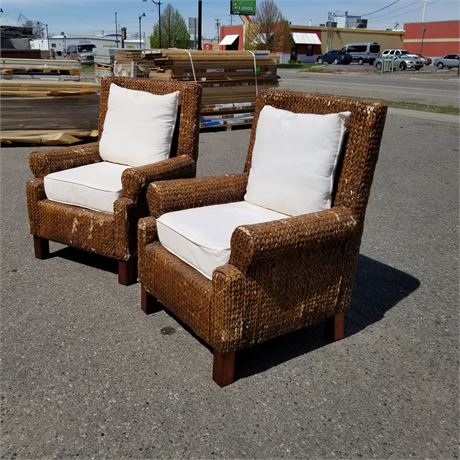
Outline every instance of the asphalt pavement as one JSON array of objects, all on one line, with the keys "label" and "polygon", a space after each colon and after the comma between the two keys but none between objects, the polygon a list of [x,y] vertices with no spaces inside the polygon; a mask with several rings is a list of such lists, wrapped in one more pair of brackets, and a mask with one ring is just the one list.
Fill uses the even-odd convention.
[{"label": "asphalt pavement", "polygon": [[307,71],[295,69],[278,69],[278,74],[281,78],[279,82],[281,88],[327,94],[332,94],[364,98],[380,99],[388,101],[409,102],[439,106],[450,106],[458,108],[460,104],[460,80],[456,70],[433,70],[432,65],[425,70],[416,71],[410,70],[382,74],[376,71],[374,67],[366,65],[353,65],[336,65],[326,66],[321,72]]},{"label": "asphalt pavement", "polygon": [[[432,113],[422,118],[399,111],[389,112],[369,205],[351,306],[346,316],[346,339],[332,344],[326,341],[320,324],[241,353],[237,368],[238,381],[222,390],[211,379],[212,353],[164,311],[147,317],[140,310],[140,286],[119,286],[112,262],[52,244],[53,257],[43,261],[35,259],[27,224],[25,182],[31,177],[26,160],[32,148],[3,148],[1,152],[1,388],[2,392],[1,457],[7,459],[79,458],[83,459],[224,458],[437,458],[458,458],[459,408],[458,353],[458,174],[459,132],[458,117],[440,118]],[[248,140],[248,130],[201,134],[198,175],[216,175],[242,171]]]}]

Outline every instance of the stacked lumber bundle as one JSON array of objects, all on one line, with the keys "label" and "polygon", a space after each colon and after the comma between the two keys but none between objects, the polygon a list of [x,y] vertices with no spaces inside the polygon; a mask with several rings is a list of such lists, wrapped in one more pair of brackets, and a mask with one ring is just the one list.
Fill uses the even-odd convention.
[{"label": "stacked lumber bundle", "polygon": [[219,52],[172,50],[162,50],[162,57],[155,57],[154,61],[156,66],[149,72],[149,77],[154,79],[197,82],[203,87],[202,110],[202,127],[213,127],[222,126],[233,127],[237,125],[251,125],[256,96],[258,91],[278,85],[276,61],[268,52],[260,52],[255,56],[247,51],[225,51]]},{"label": "stacked lumber bundle", "polygon": [[35,59],[5,58],[1,57],[0,60],[0,78],[4,79],[13,78],[57,80],[62,80],[79,81],[80,77],[80,64],[76,61],[48,59]]},{"label": "stacked lumber bundle", "polygon": [[65,81],[23,80],[0,80],[0,100],[2,109],[0,114],[1,134],[0,139],[2,143],[10,144],[15,142],[46,145],[69,144],[97,137],[97,130],[99,102],[99,85],[92,83]]},{"label": "stacked lumber bundle", "polygon": [[132,49],[128,50],[124,49],[115,50],[114,57],[115,62],[114,65],[114,75],[120,76],[148,78],[151,71],[157,65],[155,62],[157,58],[163,57],[160,51],[152,50],[142,50]]}]

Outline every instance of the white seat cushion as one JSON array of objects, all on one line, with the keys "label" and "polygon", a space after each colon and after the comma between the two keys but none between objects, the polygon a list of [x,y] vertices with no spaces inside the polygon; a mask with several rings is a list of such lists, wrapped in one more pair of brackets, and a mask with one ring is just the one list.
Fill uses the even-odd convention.
[{"label": "white seat cushion", "polygon": [[294,113],[265,105],[259,116],[245,201],[289,215],[299,215],[330,208],[334,179],[334,175],[345,131],[346,120],[352,113],[348,112],[323,115]]},{"label": "white seat cushion", "polygon": [[218,267],[227,263],[230,257],[230,242],[233,231],[239,226],[272,221],[286,218],[287,216],[243,201],[231,203],[188,209],[164,214],[156,221],[159,240],[164,247],[208,278],[212,280],[212,272]]},{"label": "white seat cushion", "polygon": [[122,188],[121,177],[123,171],[129,168],[129,166],[106,162],[100,162],[56,172],[47,175],[44,179],[44,186],[46,195],[48,199],[59,202],[98,211],[113,213],[113,204],[120,196]]},{"label": "white seat cushion", "polygon": [[107,110],[99,146],[101,158],[106,161],[134,166],[139,166],[154,163],[168,158],[170,154],[172,139],[177,116],[179,92],[162,95],[158,95],[143,91],[138,91],[120,87],[112,83],[110,87]]}]

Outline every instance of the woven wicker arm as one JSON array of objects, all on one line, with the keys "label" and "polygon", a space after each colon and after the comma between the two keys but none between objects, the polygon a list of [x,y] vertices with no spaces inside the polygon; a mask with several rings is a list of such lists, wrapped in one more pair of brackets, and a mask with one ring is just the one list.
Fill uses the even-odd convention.
[{"label": "woven wicker arm", "polygon": [[64,148],[54,149],[48,149],[41,151],[32,152],[29,157],[29,164],[32,172],[36,178],[42,178],[48,174],[58,171],[94,163],[101,161],[99,153],[99,143],[95,142],[88,144]]},{"label": "woven wicker arm", "polygon": [[26,185],[27,201],[28,210],[29,214],[29,224],[30,232],[35,235],[39,235],[40,221],[40,216],[38,206],[39,201],[46,198],[44,187],[44,183],[43,179],[33,179],[28,181]]},{"label": "woven wicker arm", "polygon": [[196,166],[194,160],[188,155],[181,155],[181,156],[170,158],[156,163],[138,167],[131,168],[124,171],[122,175],[122,195],[136,201],[142,190],[146,188],[149,183],[155,181],[167,180],[173,178],[189,178],[195,176]]},{"label": "woven wicker arm", "polygon": [[344,268],[355,264],[352,249],[357,226],[357,222],[349,209],[342,207],[283,220],[238,227],[232,235],[230,262],[216,269],[213,274],[213,295],[211,310],[210,342],[213,348],[223,353],[234,351],[259,343],[335,315],[346,308],[347,297],[342,303],[340,294],[352,281],[351,277],[343,277]]},{"label": "woven wicker arm", "polygon": [[150,212],[152,216],[157,218],[165,213],[189,208],[228,203],[242,200],[246,191],[247,181],[247,175],[242,174],[240,175],[231,175],[219,177],[171,180],[166,182],[156,182],[149,185],[147,192],[147,200]]},{"label": "woven wicker arm", "polygon": [[238,268],[241,272],[245,273],[251,265],[268,260],[275,265],[277,260],[284,260],[291,257],[296,257],[299,251],[321,249],[322,245],[337,244],[348,240],[353,236],[357,223],[349,208],[339,207],[323,211],[270,222],[239,227],[234,231],[231,241],[231,253],[230,264]]},{"label": "woven wicker arm", "polygon": [[141,251],[145,246],[158,240],[156,228],[156,223],[154,217],[146,217],[139,220],[138,225],[138,247]]}]

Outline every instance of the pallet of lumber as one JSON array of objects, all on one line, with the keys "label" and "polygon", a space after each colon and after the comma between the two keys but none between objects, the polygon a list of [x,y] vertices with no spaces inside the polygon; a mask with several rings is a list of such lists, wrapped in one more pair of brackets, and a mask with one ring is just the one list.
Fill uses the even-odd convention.
[{"label": "pallet of lumber", "polygon": [[87,82],[54,81],[38,80],[25,80],[15,79],[13,80],[0,80],[0,97],[35,97],[58,96],[64,96],[71,95],[76,96],[80,95],[97,94],[100,92],[100,85],[95,83]]},{"label": "pallet of lumber", "polygon": [[2,131],[0,135],[0,140],[3,145],[25,144],[32,145],[71,145],[77,143],[92,141],[96,140],[98,136],[98,130],[87,130],[77,129],[75,130],[34,130],[12,131]]},{"label": "pallet of lumber", "polygon": [[28,80],[1,80],[0,85],[0,100],[2,109],[0,114],[1,136],[2,143],[27,142],[44,144],[48,141],[52,146],[61,143],[66,144],[76,142],[81,142],[84,137],[93,138],[98,125],[99,101],[100,86],[94,83],[72,82],[61,81],[57,82]]},{"label": "pallet of lumber", "polygon": [[79,80],[80,76],[80,63],[76,61],[48,59],[34,59],[6,58],[1,57],[0,60],[0,77],[3,79],[20,78],[70,80]]}]

